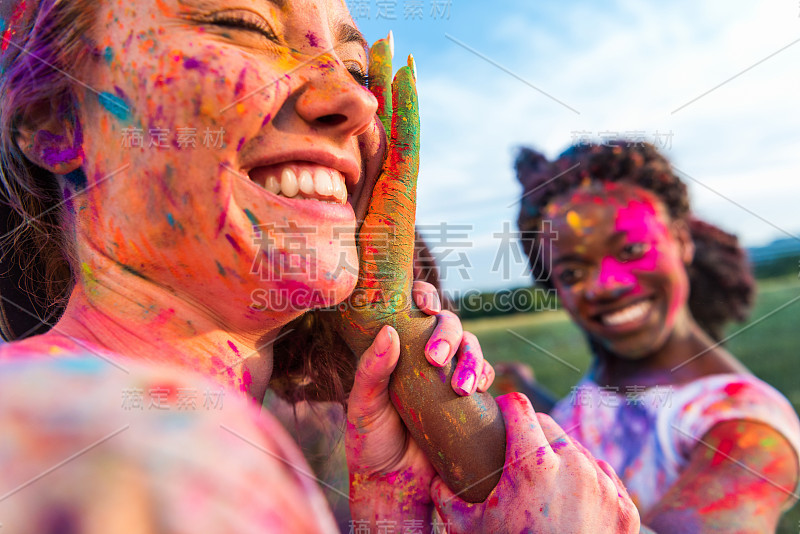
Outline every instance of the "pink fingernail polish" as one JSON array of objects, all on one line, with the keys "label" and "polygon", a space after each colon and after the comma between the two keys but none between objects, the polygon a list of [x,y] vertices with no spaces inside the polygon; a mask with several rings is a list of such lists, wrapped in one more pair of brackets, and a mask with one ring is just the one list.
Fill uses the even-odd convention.
[{"label": "pink fingernail polish", "polygon": [[431,359],[440,365],[444,365],[448,356],[449,356],[450,348],[449,344],[446,341],[440,340],[429,349],[428,354]]},{"label": "pink fingernail polish", "polygon": [[442,309],[440,297],[439,297],[438,293],[433,293],[432,296],[433,301],[431,306],[431,310],[437,313],[441,312]]},{"label": "pink fingernail polish", "polygon": [[475,383],[476,378],[475,374],[471,371],[464,371],[459,377],[457,382],[457,386],[463,394],[470,394]]},{"label": "pink fingernail polish", "polygon": [[483,374],[479,382],[478,388],[480,389],[484,389],[486,385],[487,379],[488,378],[484,375]]}]

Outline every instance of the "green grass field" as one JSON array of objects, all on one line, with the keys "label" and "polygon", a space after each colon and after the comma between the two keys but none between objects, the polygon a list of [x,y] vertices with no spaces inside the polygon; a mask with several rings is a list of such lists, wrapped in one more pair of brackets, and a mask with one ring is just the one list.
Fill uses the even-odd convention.
[{"label": "green grass field", "polygon": [[[492,363],[515,360],[529,364],[534,368],[537,380],[560,398],[570,393],[570,389],[589,367],[590,357],[583,336],[562,311],[554,311],[465,321],[464,328],[478,335],[484,353]],[[791,278],[761,282],[756,306],[749,322],[731,327],[727,335],[734,335],[725,346],[756,375],[782,392],[792,403],[796,411],[800,412],[800,381],[798,377],[800,360],[800,280]],[[783,517],[778,532],[796,534],[800,526],[800,506],[796,506]],[[509,330],[531,340],[545,351],[530,346],[512,334]],[[579,373],[544,352],[548,352],[577,368]]]}]

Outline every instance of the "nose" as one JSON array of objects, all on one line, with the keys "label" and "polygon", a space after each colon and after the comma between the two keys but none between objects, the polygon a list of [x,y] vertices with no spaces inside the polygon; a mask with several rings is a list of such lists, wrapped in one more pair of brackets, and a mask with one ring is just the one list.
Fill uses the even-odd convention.
[{"label": "nose", "polygon": [[605,257],[601,262],[600,267],[595,276],[591,279],[590,284],[586,291],[586,298],[591,301],[609,301],[617,299],[628,293],[636,287],[637,281],[636,277],[626,269],[624,264],[611,257]]},{"label": "nose", "polygon": [[295,105],[298,115],[314,130],[344,137],[357,136],[367,131],[372,125],[377,108],[377,101],[370,91],[356,82],[340,61],[329,57],[326,63],[311,65],[309,77]]}]

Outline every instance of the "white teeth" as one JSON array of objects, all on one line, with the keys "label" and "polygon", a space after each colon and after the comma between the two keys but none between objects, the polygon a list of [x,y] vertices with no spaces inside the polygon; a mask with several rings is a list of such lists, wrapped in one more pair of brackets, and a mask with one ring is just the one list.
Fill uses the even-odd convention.
[{"label": "white teeth", "polygon": [[640,319],[650,310],[651,304],[649,301],[643,301],[620,310],[609,314],[605,314],[601,317],[603,324],[611,326],[617,326],[635,321]]},{"label": "white teeth", "polygon": [[299,191],[299,188],[296,175],[293,170],[287,168],[283,170],[281,177],[281,191],[283,195],[290,198],[296,196]]},{"label": "white teeth", "polygon": [[285,166],[278,177],[267,168],[257,168],[250,172],[251,180],[273,194],[290,198],[296,197],[333,203],[344,204],[347,200],[347,191],[344,177],[339,171],[329,168],[314,165],[305,168],[294,166]]},{"label": "white teeth", "polygon": [[314,174],[314,184],[316,193],[321,196],[331,196],[333,192],[333,187],[332,178],[329,172],[323,169],[317,169]]},{"label": "white teeth", "polygon": [[315,189],[314,182],[311,172],[307,170],[302,170],[299,174],[298,179],[299,187],[300,191],[307,195],[313,194]]},{"label": "white teeth", "polygon": [[345,202],[347,198],[347,192],[346,188],[344,184],[344,180],[340,173],[334,171],[333,178],[333,190],[332,192],[334,197],[341,202]]},{"label": "white teeth", "polygon": [[265,188],[272,193],[277,194],[281,192],[281,182],[274,176],[269,176],[266,181]]}]

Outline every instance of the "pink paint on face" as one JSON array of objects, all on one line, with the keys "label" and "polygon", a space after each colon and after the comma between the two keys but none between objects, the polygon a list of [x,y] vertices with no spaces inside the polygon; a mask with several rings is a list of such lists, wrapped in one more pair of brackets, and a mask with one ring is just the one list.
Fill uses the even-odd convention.
[{"label": "pink paint on face", "polygon": [[630,273],[630,269],[626,267],[623,263],[617,261],[612,257],[605,257],[601,262],[598,283],[604,285],[637,285],[636,277]]},{"label": "pink paint on face", "polygon": [[[683,269],[681,258],[677,258],[670,252],[678,252],[675,247],[667,247],[666,252],[664,244],[674,240],[669,227],[660,215],[654,199],[639,201],[631,201],[626,207],[619,209],[615,226],[616,230],[626,234],[628,242],[646,244],[648,248],[639,259],[627,262],[629,272],[637,271],[656,272],[662,264],[675,266],[679,270]],[[674,298],[669,303],[666,320],[669,325],[674,324],[676,316],[684,301],[684,298]],[[688,277],[676,277],[674,290],[677,297],[688,296],[689,290],[689,282]]]}]

